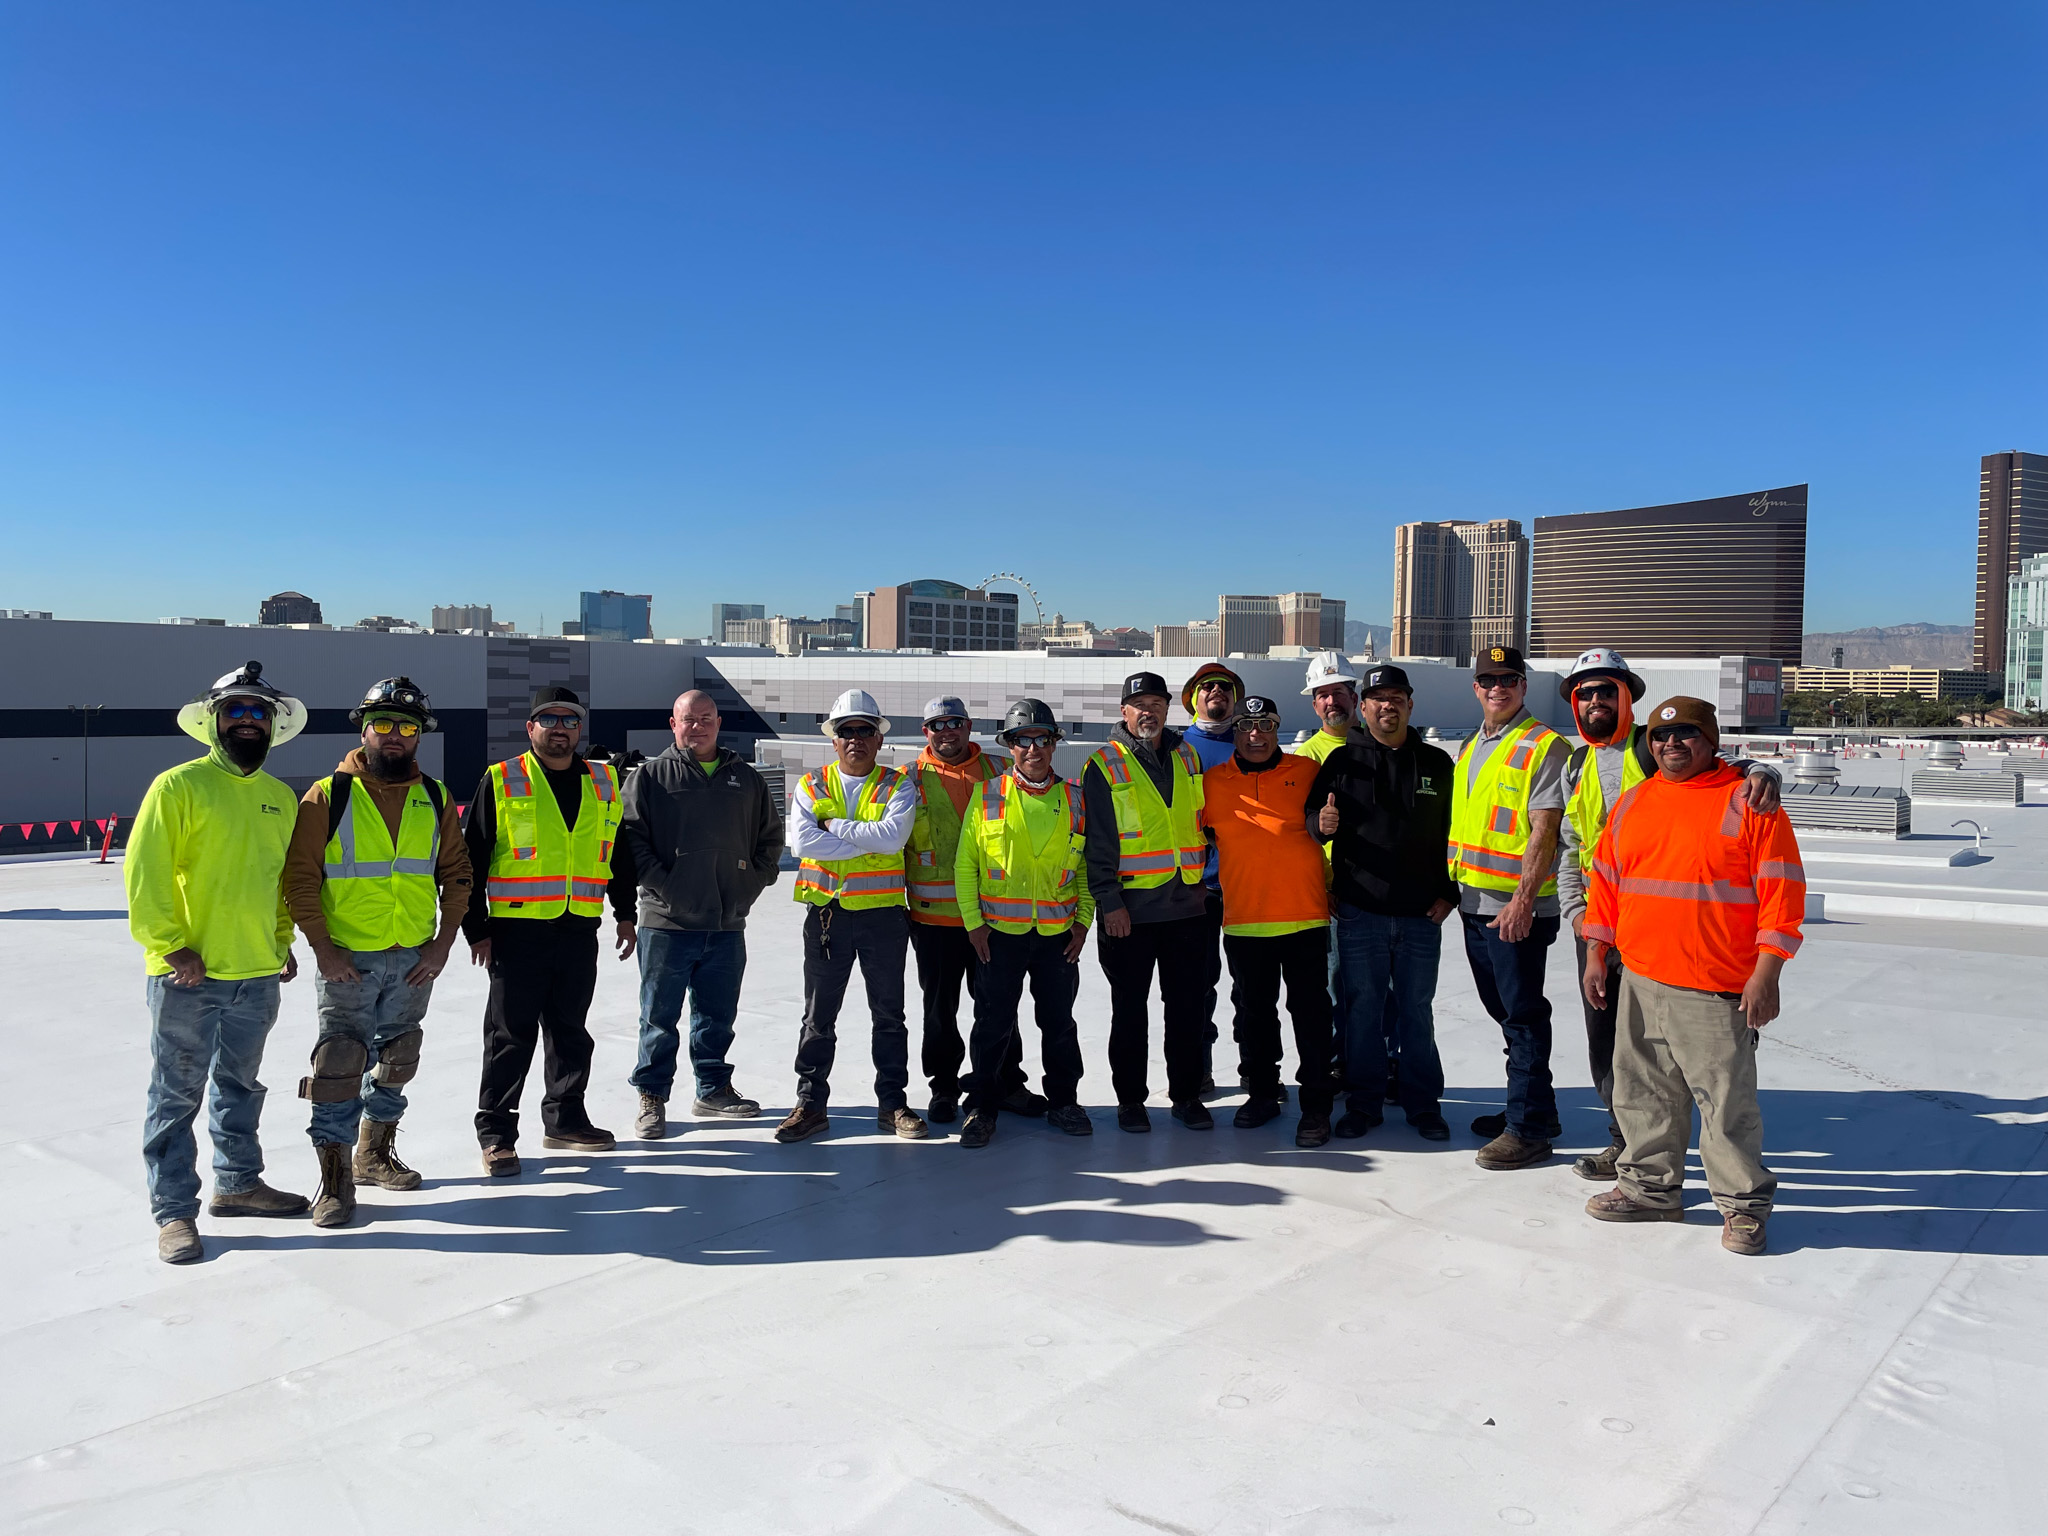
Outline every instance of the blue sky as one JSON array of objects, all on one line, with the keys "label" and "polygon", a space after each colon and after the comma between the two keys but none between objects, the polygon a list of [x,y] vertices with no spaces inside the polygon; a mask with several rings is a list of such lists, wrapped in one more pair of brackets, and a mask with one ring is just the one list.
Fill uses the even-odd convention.
[{"label": "blue sky", "polygon": [[2044,14],[2037,5],[1368,6],[1364,5],[107,5],[71,0],[0,11],[0,603],[108,619],[196,613],[246,621],[271,590],[305,589],[339,622],[469,600],[555,628],[584,586],[653,591],[658,633],[698,635],[714,598],[818,614],[862,585],[1017,569],[1067,615],[1150,625],[1212,612],[1217,591],[1323,590],[1374,621],[1390,610],[1392,526],[1419,517],[1533,517],[1812,483],[1808,628],[1971,617],[1978,456],[2011,447],[2048,452]]}]

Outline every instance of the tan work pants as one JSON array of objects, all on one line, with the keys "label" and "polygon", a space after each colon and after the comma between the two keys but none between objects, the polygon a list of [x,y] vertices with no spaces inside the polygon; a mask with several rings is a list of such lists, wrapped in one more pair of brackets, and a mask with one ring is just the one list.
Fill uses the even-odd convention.
[{"label": "tan work pants", "polygon": [[1761,1116],[1757,1098],[1756,1042],[1735,997],[1669,986],[1624,970],[1616,1016],[1613,1111],[1626,1147],[1617,1162],[1621,1190],[1640,1204],[1668,1209],[1680,1206],[1694,1103],[1700,1114],[1700,1154],[1710,1192],[1722,1213],[1768,1217],[1778,1180],[1761,1162]]}]

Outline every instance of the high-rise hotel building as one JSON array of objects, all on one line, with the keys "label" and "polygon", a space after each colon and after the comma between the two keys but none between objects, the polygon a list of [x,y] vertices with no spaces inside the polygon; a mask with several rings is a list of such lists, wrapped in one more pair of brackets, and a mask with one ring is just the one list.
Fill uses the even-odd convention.
[{"label": "high-rise hotel building", "polygon": [[1645,508],[1535,519],[1529,651],[1541,657],[1570,657],[1594,645],[1614,646],[1626,655],[1650,657],[1750,655],[1797,666],[1801,660],[1808,486],[1801,485],[1742,495]]},{"label": "high-rise hotel building", "polygon": [[2048,456],[2011,451],[1981,457],[1978,565],[1973,667],[2002,673],[2007,667],[2008,585],[2020,573],[2023,560],[2048,552]]},{"label": "high-rise hotel building", "polygon": [[1529,545],[1518,520],[1500,519],[1481,522],[1454,520],[1399,525],[1395,532],[1395,584],[1390,651],[1391,656],[1444,657],[1465,665],[1479,649],[1495,645],[1524,646],[1526,639],[1526,597]]}]

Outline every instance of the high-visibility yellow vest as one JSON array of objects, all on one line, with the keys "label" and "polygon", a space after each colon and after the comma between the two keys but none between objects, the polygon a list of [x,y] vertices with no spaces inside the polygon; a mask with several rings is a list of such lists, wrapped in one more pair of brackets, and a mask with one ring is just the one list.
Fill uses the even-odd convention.
[{"label": "high-visibility yellow vest", "polygon": [[536,756],[530,752],[492,766],[488,777],[496,818],[496,836],[485,886],[490,916],[549,921],[566,913],[601,919],[622,808],[617,781],[609,765],[589,759],[575,828],[568,827]]},{"label": "high-visibility yellow vest", "polygon": [[1173,799],[1170,806],[1163,800],[1149,775],[1122,743],[1112,740],[1091,756],[1089,762],[1099,768],[1111,789],[1119,839],[1119,878],[1124,889],[1143,889],[1163,886],[1177,877],[1186,884],[1199,884],[1208,852],[1197,820],[1203,803],[1202,768],[1198,754],[1184,742],[1175,747],[1172,757]]},{"label": "high-visibility yellow vest", "polygon": [[[962,824],[942,777],[926,766],[913,769],[917,808],[906,853],[909,906],[913,921],[960,927],[961,921],[954,885],[954,868]],[[980,783],[1000,778],[1011,767],[1008,760],[981,750],[968,767]]]},{"label": "high-visibility yellow vest", "polygon": [[[1612,808],[1606,804],[1594,748],[1588,744],[1579,770],[1580,776],[1567,803],[1566,813],[1578,837],[1581,868],[1590,867],[1596,845]],[[1637,726],[1621,744],[1623,763],[1620,794],[1625,794],[1648,777],[1635,748],[1642,726]]]},{"label": "high-visibility yellow vest", "polygon": [[[1532,717],[1521,722],[1496,743],[1475,777],[1469,761],[1477,735],[1467,739],[1455,767],[1453,807],[1448,860],[1452,879],[1473,887],[1512,892],[1520,882],[1523,855],[1529,840],[1529,796],[1535,768],[1547,751],[1564,749],[1564,739]],[[1546,876],[1538,894],[1551,896],[1557,890],[1554,871]]]},{"label": "high-visibility yellow vest", "polygon": [[1017,935],[1034,930],[1049,934],[1063,933],[1077,920],[1086,925],[1094,909],[1084,878],[1085,814],[1080,786],[1062,781],[1044,792],[1053,816],[1066,818],[1067,835],[1050,838],[1043,852],[1035,851],[1023,804],[1028,792],[1018,787],[1011,774],[985,781],[970,805],[970,825],[960,833],[972,846],[963,850],[962,864],[973,859],[976,903],[985,922],[1001,931]]},{"label": "high-visibility yellow vest", "polygon": [[[424,945],[436,932],[438,912],[436,869],[440,844],[441,815],[424,779],[408,789],[395,845],[381,809],[358,784],[353,787],[323,854],[322,912],[331,938],[345,950],[371,952]],[[335,785],[332,776],[320,782],[331,800]]]},{"label": "high-visibility yellow vest", "polygon": [[[906,905],[904,856],[901,850],[837,860],[801,859],[793,896],[797,901],[819,907],[836,900],[844,909],[853,910]],[[851,810],[847,808],[842,773],[835,761],[805,776],[801,784],[813,802],[814,814],[827,818],[872,822],[882,820],[903,772],[877,764],[871,769]]]}]

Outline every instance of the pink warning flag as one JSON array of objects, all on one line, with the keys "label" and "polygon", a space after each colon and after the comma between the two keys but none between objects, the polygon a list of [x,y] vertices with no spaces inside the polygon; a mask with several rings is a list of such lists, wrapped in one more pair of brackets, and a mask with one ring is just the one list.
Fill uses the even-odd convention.
[{"label": "pink warning flag", "polygon": [[74,820],[69,823],[72,833],[77,834],[82,824],[80,820]]},{"label": "pink warning flag", "polygon": [[27,824],[18,824],[25,840],[29,839],[32,835],[34,824],[31,823]]},{"label": "pink warning flag", "polygon": [[53,822],[45,823],[44,825],[47,836],[53,837],[59,822]]}]

